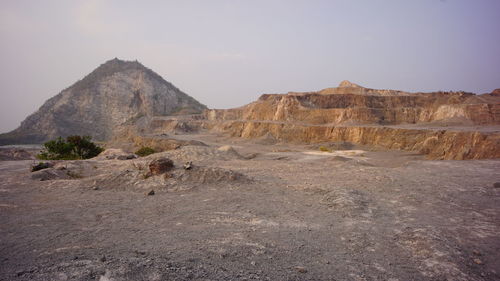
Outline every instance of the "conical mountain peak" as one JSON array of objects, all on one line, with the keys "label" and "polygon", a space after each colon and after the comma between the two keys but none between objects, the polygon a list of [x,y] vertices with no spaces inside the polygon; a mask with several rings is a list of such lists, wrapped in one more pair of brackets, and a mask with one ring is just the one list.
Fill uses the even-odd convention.
[{"label": "conical mountain peak", "polygon": [[351,82],[347,80],[345,80],[341,82],[338,87],[342,87],[359,88],[363,88],[363,87],[357,84]]},{"label": "conical mountain peak", "polygon": [[115,58],[102,64],[82,79],[45,102],[38,111],[28,117],[22,122],[20,127],[12,132],[0,136],[0,143],[4,144],[15,143],[37,143],[60,136],[77,135],[89,135],[98,140],[108,140],[126,126],[133,125],[140,118],[151,118],[157,116],[162,116],[199,113],[204,110],[205,106],[186,94],[154,72],[137,61],[126,61]]}]

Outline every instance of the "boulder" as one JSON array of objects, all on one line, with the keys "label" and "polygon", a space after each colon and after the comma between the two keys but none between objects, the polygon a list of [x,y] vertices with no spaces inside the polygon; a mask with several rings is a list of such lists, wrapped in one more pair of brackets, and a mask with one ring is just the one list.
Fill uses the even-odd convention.
[{"label": "boulder", "polygon": [[165,157],[161,158],[159,158],[154,160],[150,162],[149,166],[150,174],[153,175],[159,175],[167,172],[173,169],[174,168],[174,164],[172,160]]},{"label": "boulder", "polygon": [[50,162],[39,162],[38,164],[34,165],[31,166],[31,172],[35,172],[41,170],[53,167],[54,165],[54,163]]}]

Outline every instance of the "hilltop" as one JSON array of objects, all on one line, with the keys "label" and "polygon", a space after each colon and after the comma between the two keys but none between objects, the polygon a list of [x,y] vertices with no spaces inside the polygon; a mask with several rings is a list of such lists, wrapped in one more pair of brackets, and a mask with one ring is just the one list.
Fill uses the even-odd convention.
[{"label": "hilltop", "polygon": [[182,91],[153,71],[147,68],[137,61],[123,61],[115,58],[104,63],[82,79],[73,84],[45,102],[38,111],[29,116],[21,123],[20,127],[11,132],[0,135],[0,144],[39,143],[58,136],[66,136],[75,134],[92,136],[95,140],[104,141],[109,140],[117,133],[127,127],[142,123],[155,116],[201,113],[207,107]]}]

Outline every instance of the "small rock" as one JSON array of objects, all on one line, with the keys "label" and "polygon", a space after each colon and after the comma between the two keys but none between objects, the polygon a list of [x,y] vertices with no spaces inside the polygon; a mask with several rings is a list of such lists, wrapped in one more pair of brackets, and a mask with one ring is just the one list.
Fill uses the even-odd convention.
[{"label": "small rock", "polygon": [[154,160],[150,162],[149,167],[149,168],[151,175],[159,175],[164,173],[174,168],[174,164],[173,161],[167,158],[160,158]]},{"label": "small rock", "polygon": [[192,168],[192,163],[193,162],[189,161],[187,162],[183,165],[183,168],[186,170],[188,170]]},{"label": "small rock", "polygon": [[31,166],[31,172],[39,171],[40,170],[50,168],[54,166],[54,164],[49,162],[39,162],[38,164]]},{"label": "small rock", "polygon": [[481,254],[478,250],[474,250],[472,251],[474,255],[481,256]]},{"label": "small rock", "polygon": [[483,263],[480,259],[476,258],[473,259],[474,263],[475,263],[479,265],[483,264]]},{"label": "small rock", "polygon": [[104,254],[99,260],[99,261],[104,262],[106,261],[106,257]]},{"label": "small rock", "polygon": [[94,187],[93,185],[92,190],[99,190],[99,187],[95,186]]},{"label": "small rock", "polygon": [[294,268],[298,271],[296,272],[303,273],[307,273],[307,269],[303,267],[299,266],[298,266]]},{"label": "small rock", "polygon": [[150,190],[150,191],[145,194],[149,196],[155,195],[155,191],[154,190]]},{"label": "small rock", "polygon": [[493,185],[494,188],[500,188],[500,182],[495,182]]}]

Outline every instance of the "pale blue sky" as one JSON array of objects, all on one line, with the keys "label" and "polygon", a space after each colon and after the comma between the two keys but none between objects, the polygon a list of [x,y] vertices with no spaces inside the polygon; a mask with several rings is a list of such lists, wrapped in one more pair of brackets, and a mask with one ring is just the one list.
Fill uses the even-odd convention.
[{"label": "pale blue sky", "polygon": [[238,106],[254,101],[261,93],[279,93],[291,91],[310,91],[335,86],[344,79],[372,88],[385,88],[412,91],[461,90],[484,93],[500,87],[500,1],[496,0],[373,0],[317,1],[313,0],[281,1],[266,0],[132,1],[42,1],[0,0],[0,133],[13,129],[29,114],[35,111],[45,101],[87,74],[105,61],[115,57],[128,60],[138,60],[190,95],[212,108],[225,108]]}]

